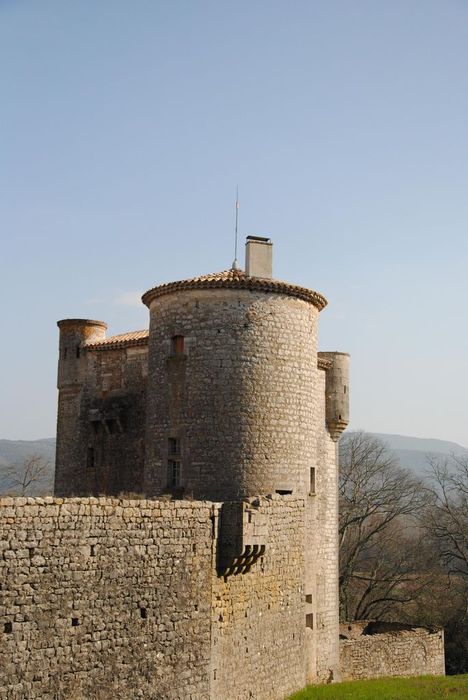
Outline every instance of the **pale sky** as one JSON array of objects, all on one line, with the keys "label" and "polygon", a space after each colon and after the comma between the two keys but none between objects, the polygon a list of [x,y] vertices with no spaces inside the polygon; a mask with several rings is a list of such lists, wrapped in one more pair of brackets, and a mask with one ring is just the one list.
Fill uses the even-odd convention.
[{"label": "pale sky", "polygon": [[316,289],[330,300],[320,320],[320,349],[351,352],[351,411],[353,428],[451,440],[468,446],[468,329],[466,309],[468,301],[468,2],[460,0],[241,0],[237,2],[185,0],[0,0],[0,202],[2,338],[0,373],[0,438],[30,439],[55,435],[58,318],[85,317],[108,321],[110,334],[146,327],[148,310],[137,301],[142,292],[159,283],[229,268],[232,261],[235,188],[240,188],[240,235],[269,235],[274,241],[274,277]]}]

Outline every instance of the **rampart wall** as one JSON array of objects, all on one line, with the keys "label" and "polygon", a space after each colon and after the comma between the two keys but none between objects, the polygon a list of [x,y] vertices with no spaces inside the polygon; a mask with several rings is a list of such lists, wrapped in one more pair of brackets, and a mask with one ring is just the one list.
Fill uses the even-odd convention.
[{"label": "rampart wall", "polygon": [[126,500],[106,498],[59,499],[4,498],[0,500],[0,699],[5,700],[106,700],[126,697],[165,700],[271,700],[283,697],[305,685],[304,634],[304,501],[277,495],[232,505],[195,501]]},{"label": "rampart wall", "polygon": [[354,680],[396,676],[445,675],[444,644],[444,634],[441,628],[430,629],[418,627],[401,629],[405,626],[395,623],[362,623],[340,625],[340,661],[343,680]]}]

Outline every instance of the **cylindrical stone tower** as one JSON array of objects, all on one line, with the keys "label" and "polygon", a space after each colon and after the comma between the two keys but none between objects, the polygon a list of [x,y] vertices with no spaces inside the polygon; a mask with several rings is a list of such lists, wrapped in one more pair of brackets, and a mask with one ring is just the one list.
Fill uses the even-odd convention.
[{"label": "cylindrical stone tower", "polygon": [[[250,277],[238,269],[156,287],[145,294],[143,300],[150,310],[149,355],[145,480],[145,493],[158,494],[165,492],[192,494],[196,499],[227,500],[274,492],[308,494],[310,467],[315,464],[315,431],[317,392],[317,316],[327,301],[314,291],[255,275],[257,261],[253,259],[248,266]],[[249,245],[258,255],[254,240]],[[265,239],[260,239],[267,252]]]},{"label": "cylindrical stone tower", "polygon": [[331,363],[326,375],[325,399],[326,417],[326,422],[330,435],[334,441],[337,441],[349,423],[349,354],[341,352],[320,352],[318,357]]},{"label": "cylindrical stone tower", "polygon": [[57,322],[60,331],[59,346],[58,378],[57,385],[59,390],[58,405],[56,458],[54,493],[61,496],[71,496],[83,492],[83,447],[80,426],[80,409],[82,384],[84,379],[86,358],[82,350],[83,343],[96,342],[105,338],[107,325],[101,321],[78,319],[65,319]]}]

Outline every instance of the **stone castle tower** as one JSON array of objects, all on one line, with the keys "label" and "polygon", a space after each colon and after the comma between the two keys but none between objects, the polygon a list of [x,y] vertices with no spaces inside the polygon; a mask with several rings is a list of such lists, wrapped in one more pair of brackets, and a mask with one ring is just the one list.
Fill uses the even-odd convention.
[{"label": "stone castle tower", "polygon": [[348,354],[317,351],[318,314],[327,305],[324,297],[313,291],[272,278],[272,245],[268,238],[247,238],[245,272],[237,269],[158,286],[145,293],[142,298],[150,313],[149,331],[139,331],[106,338],[105,322],[74,319],[59,320],[60,348],[58,379],[59,396],[55,488],[56,496],[117,495],[123,492],[156,497],[170,492],[174,497],[230,503],[272,493],[280,499],[290,495],[303,500],[305,526],[303,595],[305,680],[313,681],[339,677],[338,629],[338,548],[337,441],[348,422]]}]

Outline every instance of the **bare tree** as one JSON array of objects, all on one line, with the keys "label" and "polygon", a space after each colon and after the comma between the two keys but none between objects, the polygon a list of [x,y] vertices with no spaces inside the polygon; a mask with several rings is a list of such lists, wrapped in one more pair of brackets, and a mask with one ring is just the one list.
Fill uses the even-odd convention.
[{"label": "bare tree", "polygon": [[425,525],[430,536],[436,546],[441,563],[450,576],[460,577],[468,583],[468,458],[453,455],[442,460],[432,456],[428,457],[432,487],[432,500],[426,511]]},{"label": "bare tree", "polygon": [[383,442],[363,432],[357,432],[346,435],[340,444],[340,600],[342,616],[346,619],[361,619],[371,616],[375,618],[385,616],[393,608],[405,602],[419,586],[415,581],[415,575],[420,567],[416,559],[419,548],[420,533],[415,516],[421,512],[427,502],[427,492],[422,483],[407,470],[400,466],[397,459]]},{"label": "bare tree", "polygon": [[6,469],[2,481],[1,491],[4,493],[11,492],[24,496],[29,494],[31,490],[43,485],[47,481],[50,464],[39,455],[34,454],[24,459],[21,464],[13,465]]}]

